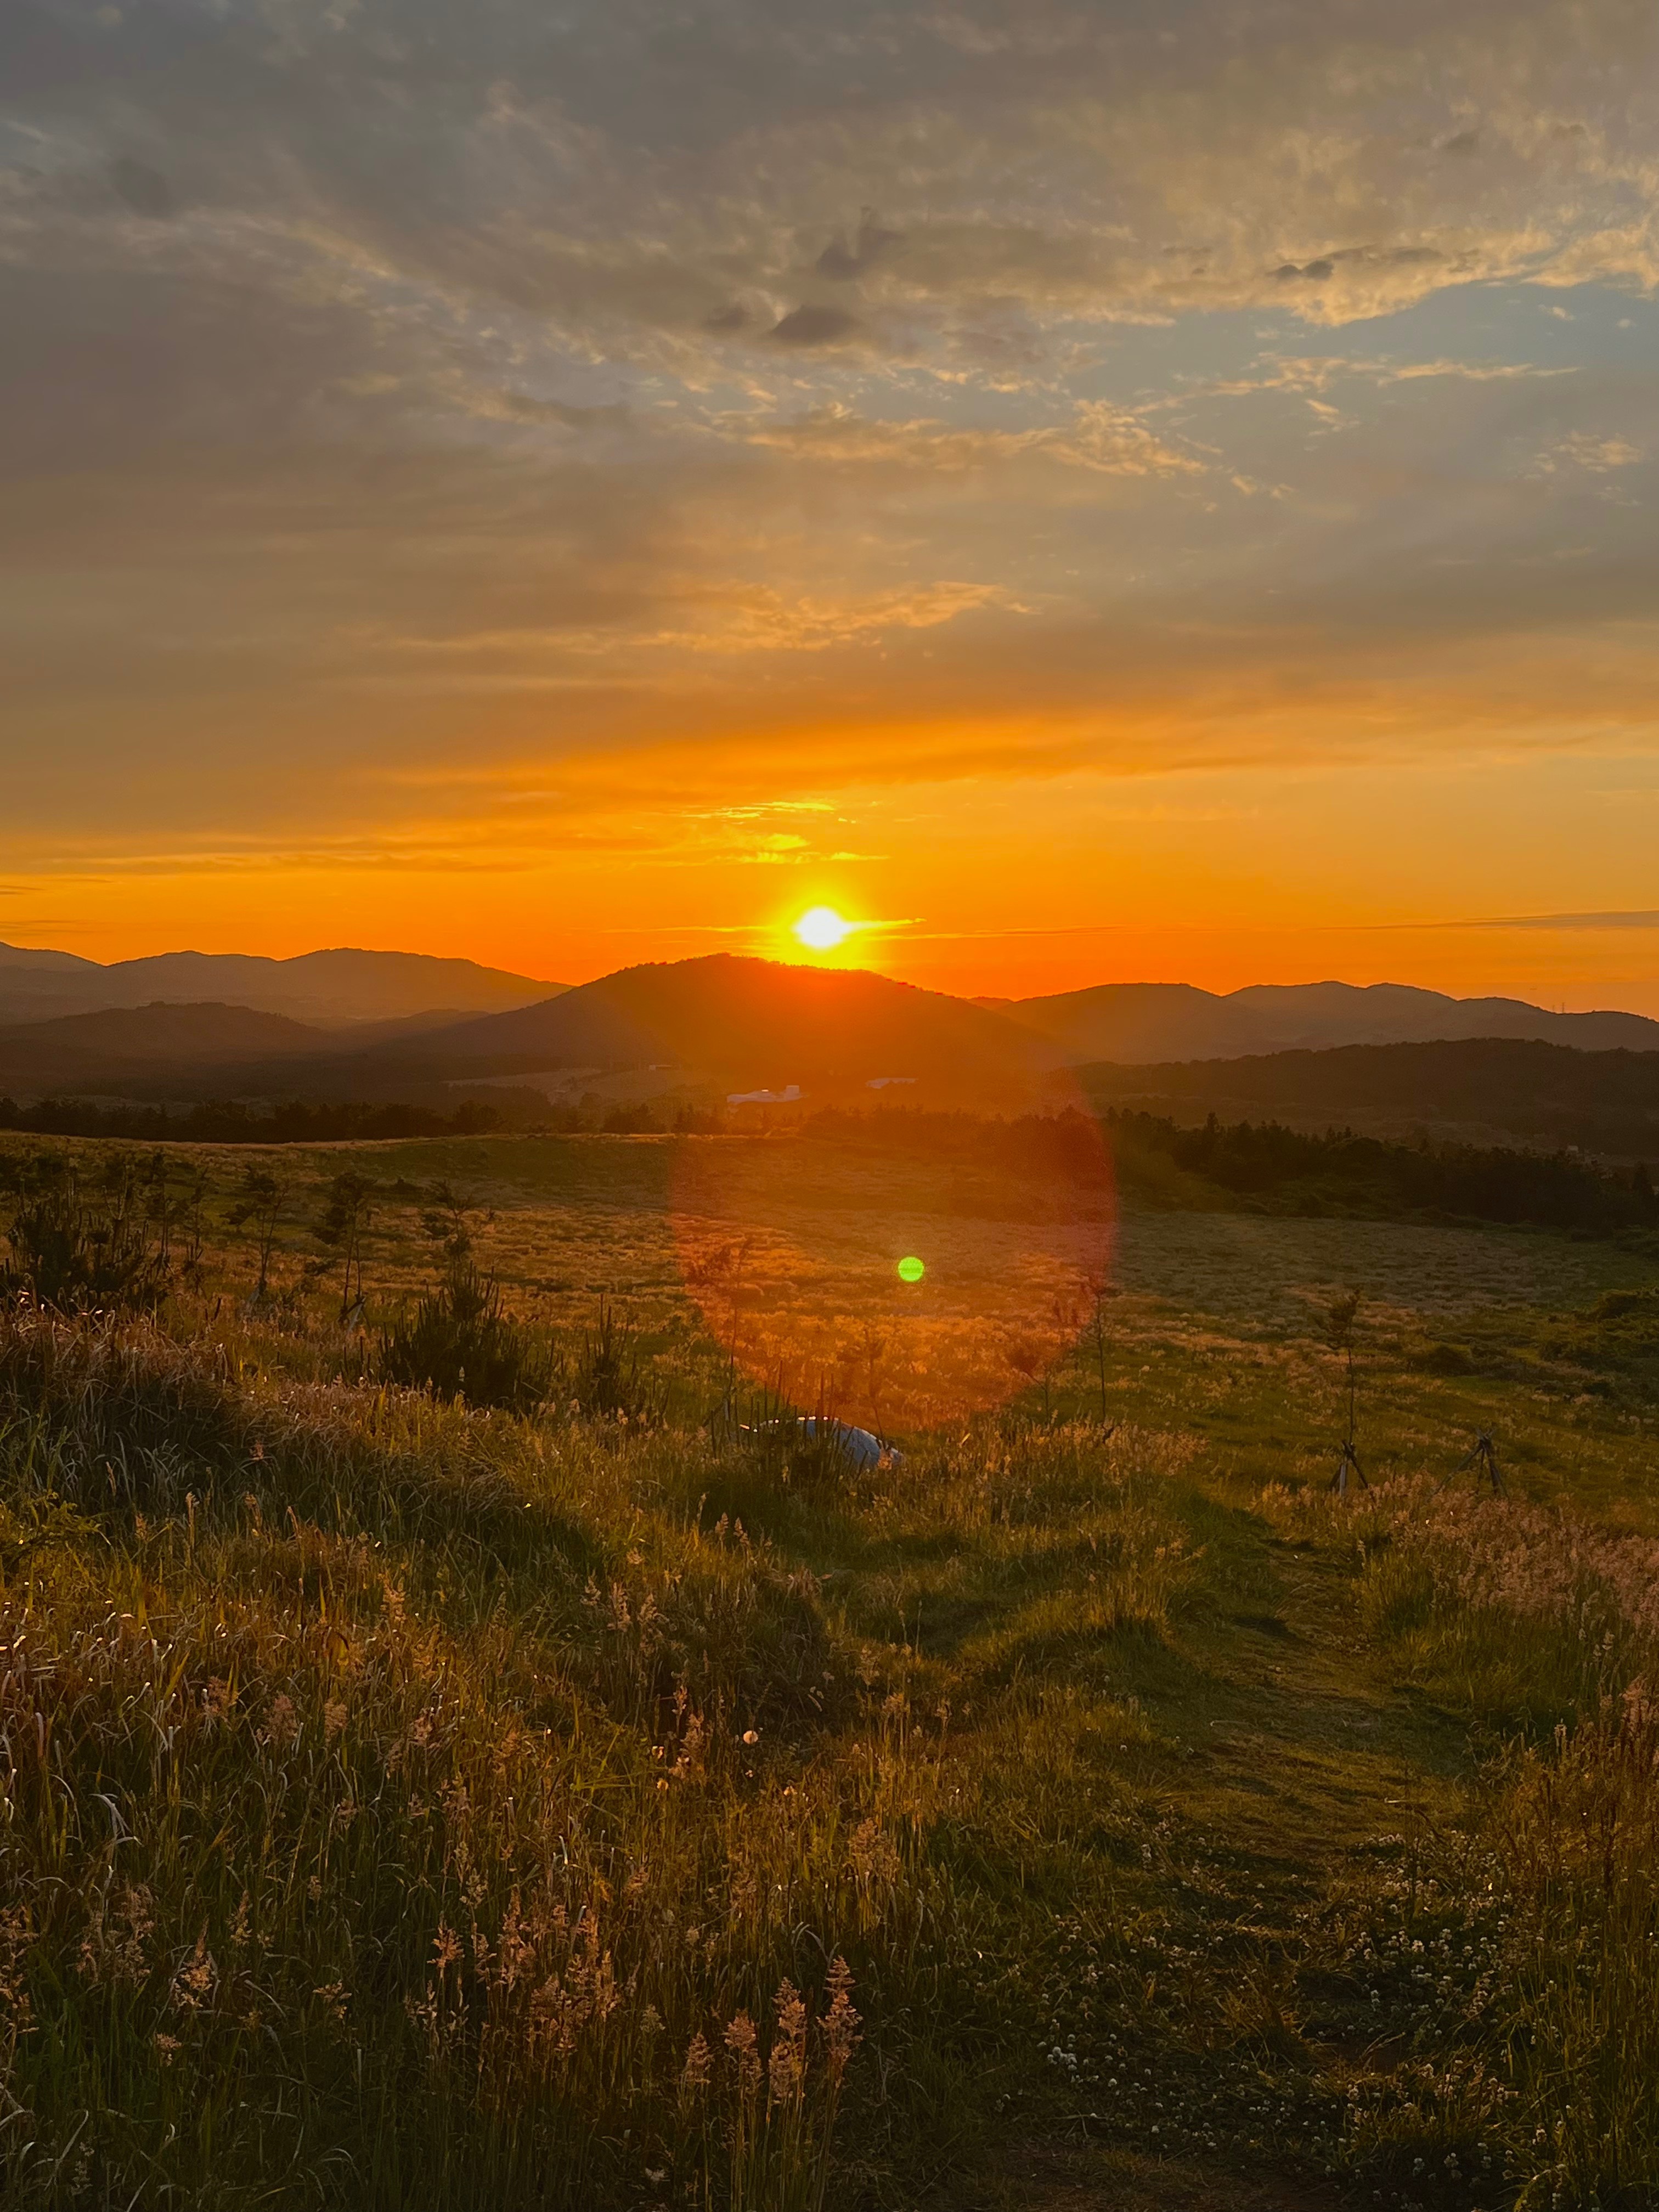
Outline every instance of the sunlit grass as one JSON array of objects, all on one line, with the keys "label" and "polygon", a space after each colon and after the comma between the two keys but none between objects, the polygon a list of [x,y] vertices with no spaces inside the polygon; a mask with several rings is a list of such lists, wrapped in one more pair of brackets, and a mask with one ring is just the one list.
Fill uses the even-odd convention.
[{"label": "sunlit grass", "polygon": [[[1324,1224],[1266,1224],[1253,1306],[1224,1219],[1208,1291],[1113,1298],[1104,1367],[1057,1337],[1032,1375],[1010,1362],[1009,1406],[907,1437],[904,1460],[855,1474],[720,1420],[732,1366],[679,1276],[666,1142],[353,1147],[376,1185],[362,1325],[343,1327],[313,1220],[339,1153],[276,1160],[294,1191],[262,1304],[252,1239],[226,1218],[240,1162],[216,1163],[204,1264],[153,1325],[12,1317],[0,1332],[1,2160],[12,2202],[811,2207],[917,2203],[941,2172],[988,2176],[1011,2138],[1104,2141],[1137,2156],[1340,2182],[1394,2207],[1640,2205],[1655,2187],[1652,1721],[1632,1683],[1656,1679],[1650,1348],[1642,1315],[1594,1307],[1624,1259],[1502,1234],[1475,1241],[1473,1273],[1513,1252],[1563,1290],[1558,1310],[1449,1300],[1446,1253],[1361,1224],[1377,1280],[1362,1320],[1358,1435],[1375,1492],[1331,1500],[1340,1381],[1310,1318],[1333,1274]],[[441,1176],[477,1195],[476,1249],[566,1383],[530,1419],[443,1403],[377,1381],[378,1333],[438,1264],[420,1216]],[[1126,1221],[1149,1269],[1167,1221],[1172,1283],[1202,1271],[1189,1219]],[[1459,1465],[1477,1423],[1497,1431],[1510,1496],[1480,1499]],[[597,1388],[602,1293],[621,1334]]]}]

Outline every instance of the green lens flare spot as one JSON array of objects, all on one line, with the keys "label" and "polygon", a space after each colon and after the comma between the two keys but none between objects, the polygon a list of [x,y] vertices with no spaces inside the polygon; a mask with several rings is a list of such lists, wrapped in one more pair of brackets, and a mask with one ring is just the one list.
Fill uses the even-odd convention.
[{"label": "green lens flare spot", "polygon": [[901,1259],[897,1265],[897,1273],[901,1280],[908,1285],[916,1284],[922,1279],[926,1271],[923,1261],[914,1255]]}]

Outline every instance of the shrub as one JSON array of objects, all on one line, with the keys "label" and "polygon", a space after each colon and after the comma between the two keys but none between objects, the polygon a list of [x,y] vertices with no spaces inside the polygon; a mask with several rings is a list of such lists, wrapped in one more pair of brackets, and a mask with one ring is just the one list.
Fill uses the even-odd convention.
[{"label": "shrub", "polygon": [[39,1305],[63,1314],[102,1310],[153,1310],[166,1295],[168,1269],[165,1237],[153,1240],[144,1214],[137,1177],[126,1160],[112,1161],[101,1194],[88,1194],[73,1167],[50,1157],[16,1178],[15,1206],[7,1234],[10,1261],[0,1273],[0,1285],[11,1297],[27,1297]]},{"label": "shrub", "polygon": [[378,1368],[383,1379],[480,1407],[526,1413],[545,1401],[550,1386],[551,1364],[525,1328],[504,1312],[499,1285],[464,1253],[453,1257],[441,1280],[421,1297],[412,1316],[400,1317],[381,1338]]},{"label": "shrub", "polygon": [[649,1425],[661,1420],[664,1411],[663,1392],[648,1355],[636,1332],[617,1316],[610,1299],[602,1297],[594,1327],[584,1330],[581,1346],[571,1376],[572,1397],[579,1410],[588,1416]]}]

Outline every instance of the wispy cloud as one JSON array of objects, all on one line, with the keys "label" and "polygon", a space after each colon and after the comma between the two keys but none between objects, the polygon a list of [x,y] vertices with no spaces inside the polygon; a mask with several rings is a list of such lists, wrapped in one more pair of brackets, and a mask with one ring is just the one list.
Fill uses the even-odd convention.
[{"label": "wispy cloud", "polygon": [[1037,459],[1106,475],[1150,477],[1202,473],[1207,463],[1193,452],[1156,434],[1136,411],[1103,402],[1079,403],[1068,422],[1012,430],[980,426],[954,428],[937,419],[884,421],[860,416],[842,403],[832,402],[806,416],[760,425],[742,434],[746,443],[798,457],[856,465],[954,473]]},{"label": "wispy cloud", "polygon": [[1534,473],[1548,476],[1567,469],[1601,476],[1635,465],[1647,458],[1644,448],[1624,436],[1599,434],[1589,431],[1572,431],[1534,458]]},{"label": "wispy cloud", "polygon": [[1500,916],[1462,921],[1437,927],[1466,929],[1559,932],[1639,931],[1659,930],[1659,909],[1633,910]]}]

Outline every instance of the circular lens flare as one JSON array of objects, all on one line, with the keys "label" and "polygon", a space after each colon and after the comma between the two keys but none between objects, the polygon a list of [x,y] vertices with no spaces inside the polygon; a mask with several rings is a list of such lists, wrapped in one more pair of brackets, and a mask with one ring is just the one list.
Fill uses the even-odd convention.
[{"label": "circular lens flare", "polygon": [[1080,1109],[1011,1117],[910,1110],[832,1115],[768,1132],[690,1135],[675,1147],[669,1194],[683,1279],[730,1373],[772,1398],[888,1436],[916,1436],[1010,1404],[1070,1361],[1109,1289],[1116,1210],[1113,1164],[1100,1122]]},{"label": "circular lens flare", "polygon": [[825,951],[836,949],[854,933],[855,927],[829,906],[816,906],[802,915],[793,925],[793,933],[802,945],[813,951]]}]

